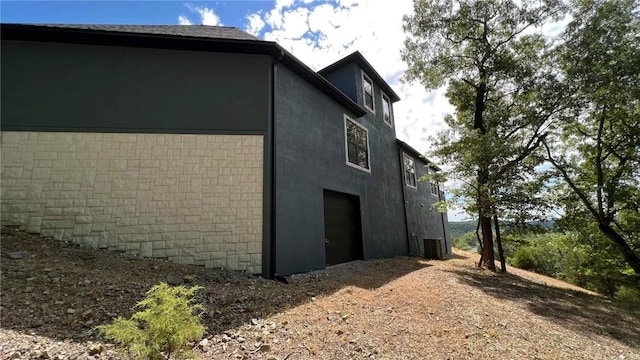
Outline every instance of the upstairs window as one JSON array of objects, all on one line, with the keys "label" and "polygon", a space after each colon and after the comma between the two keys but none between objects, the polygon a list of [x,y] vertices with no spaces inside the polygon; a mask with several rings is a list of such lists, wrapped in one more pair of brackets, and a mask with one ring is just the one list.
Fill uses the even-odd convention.
[{"label": "upstairs window", "polygon": [[370,172],[369,152],[368,133],[367,129],[363,127],[363,126],[352,120],[345,115],[345,135],[346,141],[345,145],[346,151],[346,157],[347,165],[354,167],[367,172]]},{"label": "upstairs window", "polygon": [[363,71],[362,73],[363,92],[364,106],[370,111],[375,113],[374,94],[373,96],[374,90],[373,82]]},{"label": "upstairs window", "polygon": [[414,159],[406,154],[403,154],[404,164],[405,181],[406,185],[413,188],[417,188],[417,183],[416,179],[415,166]]},{"label": "upstairs window", "polygon": [[392,108],[390,99],[386,94],[382,93],[383,113],[383,119],[384,123],[391,127],[392,127]]},{"label": "upstairs window", "polygon": [[[439,196],[439,185],[436,181],[432,180],[430,182],[430,190],[431,194],[435,196]],[[431,174],[435,174],[435,171],[431,169],[429,169],[429,171]]]}]

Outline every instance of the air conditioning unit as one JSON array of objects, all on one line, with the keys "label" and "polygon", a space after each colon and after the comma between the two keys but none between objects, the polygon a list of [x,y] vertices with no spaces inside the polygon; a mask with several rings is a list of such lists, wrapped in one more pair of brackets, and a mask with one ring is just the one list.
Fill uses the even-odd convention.
[{"label": "air conditioning unit", "polygon": [[424,253],[426,259],[433,259],[440,260],[443,258],[442,249],[442,239],[424,239],[424,245],[425,255]]}]

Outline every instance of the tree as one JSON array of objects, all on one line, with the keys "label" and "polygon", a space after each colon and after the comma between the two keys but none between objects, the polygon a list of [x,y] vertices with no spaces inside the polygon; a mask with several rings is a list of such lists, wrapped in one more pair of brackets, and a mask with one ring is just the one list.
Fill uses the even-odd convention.
[{"label": "tree", "polygon": [[483,242],[482,262],[491,270],[496,270],[491,222],[497,206],[494,196],[500,188],[508,185],[511,180],[523,175],[523,160],[539,148],[544,137],[547,124],[558,103],[542,101],[548,99],[548,91],[555,88],[555,77],[550,67],[547,51],[549,45],[542,35],[526,31],[562,14],[560,0],[546,0],[534,3],[508,0],[414,0],[414,14],[404,17],[404,29],[408,36],[401,56],[409,66],[404,78],[408,81],[419,81],[429,90],[448,84],[447,97],[456,109],[455,116],[448,116],[445,120],[451,129],[440,134],[435,143],[435,156],[452,167],[448,174],[464,183],[457,193],[458,199],[469,200],[466,210],[478,213]]},{"label": "tree", "polygon": [[560,47],[558,60],[565,84],[564,91],[560,95],[567,100],[567,110],[560,117],[554,136],[545,141],[547,156],[563,186],[557,187],[566,212],[565,218],[576,230],[588,228],[595,223],[599,232],[613,243],[636,274],[640,275],[640,94],[640,7],[639,1],[629,0],[610,1],[600,0],[581,0],[576,2],[572,21],[564,33],[565,43]]}]

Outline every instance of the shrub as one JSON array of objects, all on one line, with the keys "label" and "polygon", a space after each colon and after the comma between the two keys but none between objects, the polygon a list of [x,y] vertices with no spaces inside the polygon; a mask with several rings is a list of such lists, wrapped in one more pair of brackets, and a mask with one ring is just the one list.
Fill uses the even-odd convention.
[{"label": "shrub", "polygon": [[619,287],[615,294],[615,298],[618,300],[633,306],[640,306],[640,289],[624,285]]},{"label": "shrub", "polygon": [[115,342],[128,350],[130,354],[139,359],[148,359],[152,360],[175,357],[188,357],[192,355],[188,346],[190,342],[199,340],[203,336],[205,328],[200,321],[200,315],[204,308],[199,304],[192,304],[192,298],[195,292],[203,288],[199,286],[188,288],[183,286],[173,287],[163,282],[151,288],[147,293],[147,297],[135,305],[140,311],[132,315],[130,319],[116,318],[112,324],[102,325],[97,327],[104,337]]},{"label": "shrub", "polygon": [[511,263],[516,267],[527,270],[535,270],[538,265],[533,249],[525,246],[518,249],[511,260]]}]

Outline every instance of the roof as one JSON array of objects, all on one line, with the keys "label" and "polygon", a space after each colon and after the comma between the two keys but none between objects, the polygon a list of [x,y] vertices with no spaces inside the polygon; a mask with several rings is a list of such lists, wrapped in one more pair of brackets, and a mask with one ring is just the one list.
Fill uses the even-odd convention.
[{"label": "roof", "polygon": [[314,71],[275,42],[265,41],[236,28],[200,25],[103,25],[81,24],[16,24],[2,23],[0,27],[0,34],[3,40],[23,40],[116,46],[122,46],[201,51],[270,55],[277,61],[288,67],[298,75],[316,87],[356,116],[363,116],[367,111],[343,93],[322,76]]},{"label": "roof", "polygon": [[33,24],[41,27],[60,28],[83,30],[89,30],[146,34],[169,35],[187,37],[197,37],[215,39],[252,40],[261,41],[259,38],[233,27],[212,26],[202,25],[128,25],[106,24]]},{"label": "roof", "polygon": [[421,153],[419,151],[412,147],[408,144],[396,138],[396,142],[399,148],[412,155],[420,159],[426,164],[431,164],[431,166],[430,167],[438,171],[442,170],[436,165],[428,159]]},{"label": "roof", "polygon": [[355,63],[361,67],[384,91],[387,96],[389,96],[392,102],[396,102],[400,100],[400,98],[365,58],[359,51],[357,51],[341,59],[334,63],[318,71],[319,74],[324,76],[350,63]]}]

